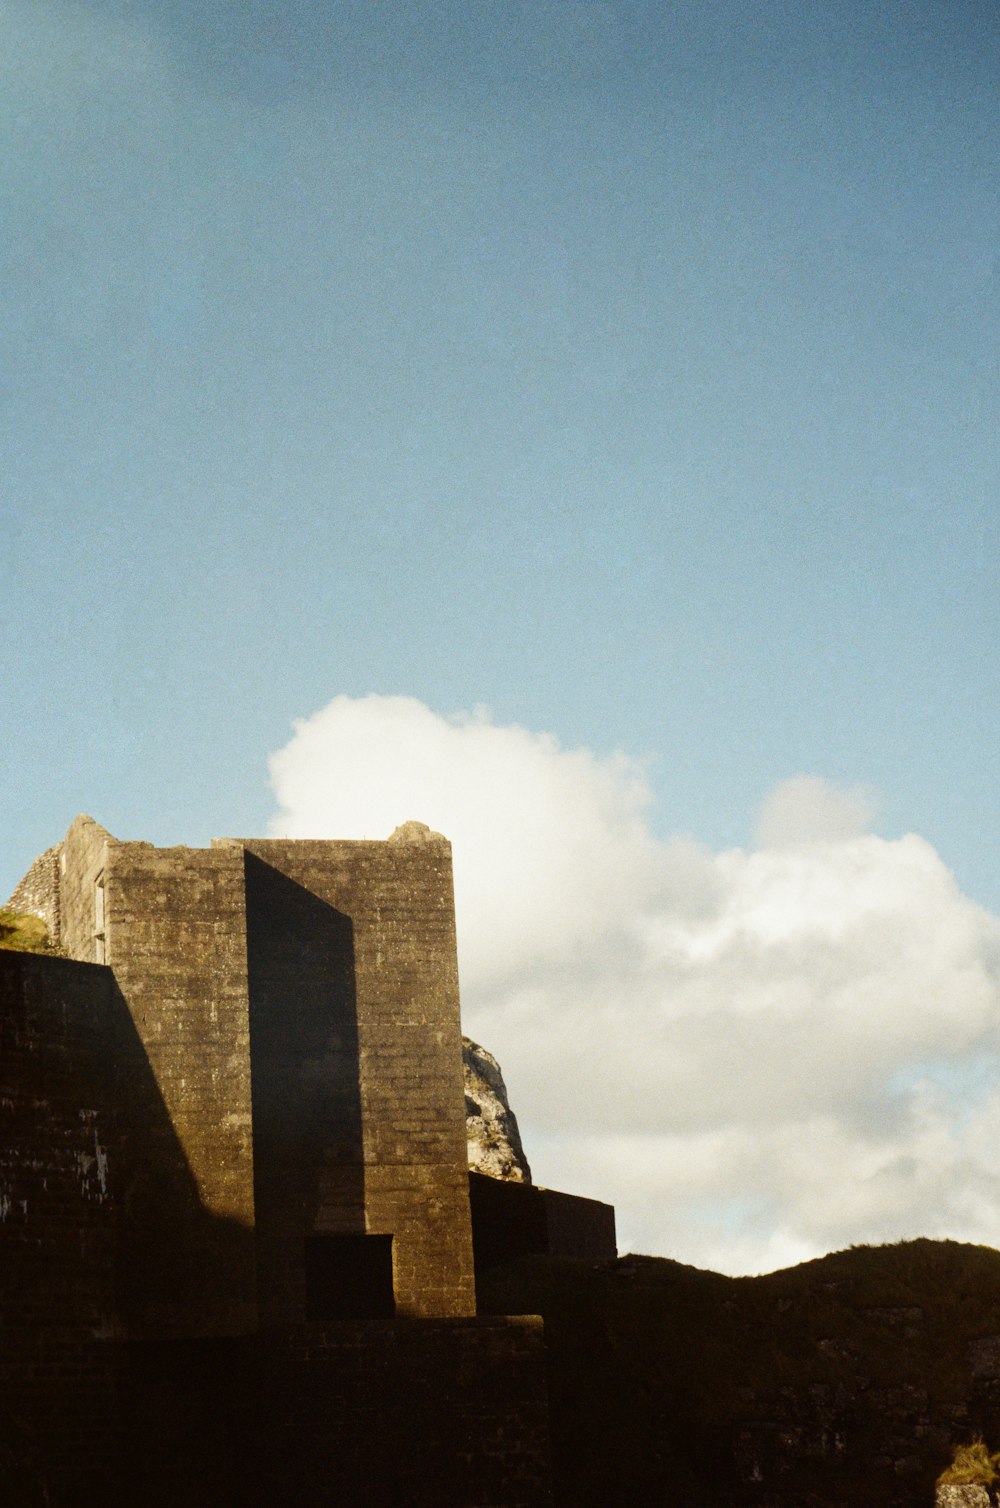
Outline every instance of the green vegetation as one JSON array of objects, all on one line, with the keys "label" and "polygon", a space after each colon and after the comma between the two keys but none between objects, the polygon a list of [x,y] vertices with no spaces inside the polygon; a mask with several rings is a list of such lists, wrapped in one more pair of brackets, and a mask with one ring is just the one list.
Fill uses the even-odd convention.
[{"label": "green vegetation", "polygon": [[55,950],[49,941],[47,929],[44,921],[37,916],[21,914],[0,908],[0,949],[4,949],[37,953],[53,953]]},{"label": "green vegetation", "polygon": [[957,1446],[952,1464],[937,1478],[938,1485],[975,1485],[990,1486],[1000,1480],[1000,1452],[992,1453],[981,1439],[970,1444]]}]

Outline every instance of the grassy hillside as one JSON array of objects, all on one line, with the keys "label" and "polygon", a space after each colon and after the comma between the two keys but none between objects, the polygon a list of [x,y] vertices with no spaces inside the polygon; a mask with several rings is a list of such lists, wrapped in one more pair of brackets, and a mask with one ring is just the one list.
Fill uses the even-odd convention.
[{"label": "grassy hillside", "polygon": [[981,1435],[994,1449],[1000,1442],[1000,1252],[978,1246],[920,1240],[882,1248],[860,1247],[764,1277],[731,1279],[666,1260],[631,1256],[607,1263],[581,1264],[534,1258],[490,1274],[481,1286],[481,1303],[496,1312],[535,1312],[544,1315],[550,1355],[550,1404],[559,1504],[656,1504],[668,1508],[863,1508],[933,1504],[935,1478],[950,1463],[955,1445]]}]

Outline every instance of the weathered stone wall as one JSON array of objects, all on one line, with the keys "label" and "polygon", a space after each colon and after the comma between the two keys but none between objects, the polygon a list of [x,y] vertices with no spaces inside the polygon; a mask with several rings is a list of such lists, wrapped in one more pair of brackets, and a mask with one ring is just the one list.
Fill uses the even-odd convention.
[{"label": "weathered stone wall", "polygon": [[[538,1508],[550,1501],[542,1334],[538,1321],[475,1320],[450,847],[431,834],[384,843],[223,842],[206,851],[119,842],[89,818],[79,818],[30,881],[51,912],[56,857],[61,940],[71,959],[13,953],[0,956],[0,1110],[5,1117],[0,1170],[0,1496],[61,1508],[140,1502],[238,1504],[401,1501],[443,1508]],[[397,1321],[304,1325],[306,1243],[342,1237],[392,1236]]]},{"label": "weathered stone wall", "polygon": [[[92,1331],[106,1331],[113,1319],[112,1191],[108,1152],[114,1133],[112,1042],[113,980],[108,970],[29,953],[0,952],[0,1222],[3,1226],[5,1263],[12,1264],[18,1280],[11,1285],[11,1267],[5,1265],[3,1291],[18,1290],[18,1305],[7,1313],[2,1335],[9,1336],[13,1327],[27,1335],[87,1327]],[[72,1273],[61,1271],[72,1255]]]},{"label": "weathered stone wall", "polygon": [[[255,857],[330,909],[333,928],[350,926],[352,956],[328,988],[331,1002],[352,990],[356,1000],[356,1045],[341,1034],[348,1055],[356,1053],[367,1233],[392,1235],[397,1312],[418,1316],[469,1315],[475,1309],[450,844],[439,839],[417,842],[225,841]],[[336,1154],[317,1206],[314,1230],[335,1232],[356,1218],[356,1190],[343,1180],[343,1163]],[[330,1043],[314,1068],[336,1076],[337,1046]],[[287,1227],[287,1249],[308,1233],[300,1225]],[[344,1124],[332,1133],[341,1146]],[[258,1145],[258,1158],[272,1154]],[[258,1185],[268,1174],[258,1167]]]},{"label": "weathered stone wall", "polygon": [[232,1334],[254,1329],[257,1319],[252,1231],[254,1216],[247,969],[242,855],[225,850],[159,849],[140,843],[112,843],[105,851],[107,955],[166,1112],[160,1136],[145,1135],[143,1163],[136,1162],[136,1177],[145,1179],[144,1207],[151,1210],[157,1184],[174,1189],[173,1210],[177,1228],[166,1239],[186,1253],[187,1279],[151,1288],[144,1319],[138,1302],[134,1325],[161,1334]]},{"label": "weathered stone wall", "polygon": [[115,1068],[116,1109],[128,1167],[119,1290],[122,1322],[132,1334],[226,1334],[253,1329],[257,1320],[253,1244],[253,1184],[243,876],[240,856],[208,850],[158,849],[147,843],[121,843],[87,815],[73,822],[59,852],[61,939],[64,951],[79,961],[105,960],[114,972],[113,1046],[107,1050]]},{"label": "weathered stone wall", "polygon": [[47,850],[36,859],[16,888],[7,904],[10,910],[23,914],[40,917],[45,923],[50,944],[57,950],[61,944],[60,864],[62,844],[57,844]]},{"label": "weathered stone wall", "polygon": [[[88,817],[75,820],[63,845],[61,899],[64,944],[77,959],[103,958],[113,967],[201,1205],[184,1216],[190,1231],[211,1232],[202,1215],[253,1228],[257,1197],[256,1246],[267,1275],[261,1286],[267,1324],[301,1323],[305,1314],[304,1243],[316,1235],[350,1232],[391,1235],[396,1306],[401,1315],[459,1315],[474,1312],[450,846],[420,828],[420,841],[353,843],[220,840],[208,851],[119,842]],[[194,1333],[234,1333],[255,1323],[253,1264],[228,1273],[223,1310],[198,1317]],[[163,1290],[149,1322],[171,1329]],[[151,1162],[163,1176],[167,1146]],[[182,1328],[180,1288],[174,1325]]]},{"label": "weathered stone wall", "polygon": [[108,970],[51,957],[0,952],[0,1459],[6,1456],[12,1474],[76,1475],[82,1483],[105,1469],[114,1417],[114,1374],[99,1339],[117,1334],[115,1217],[120,1191],[113,1085],[113,980]]},{"label": "weathered stone wall", "polygon": [[617,1256],[615,1217],[615,1207],[599,1201],[548,1189],[542,1189],[546,1220],[547,1251],[550,1256],[560,1258],[599,1260]]},{"label": "weathered stone wall", "polygon": [[0,1501],[44,1503],[43,1486],[55,1503],[108,1503],[119,1436],[124,1337],[137,1334],[212,1333],[231,1316],[233,1290],[253,1260],[252,1232],[205,1212],[126,1004],[110,968],[76,961],[13,951],[0,953]]},{"label": "weathered stone wall", "polygon": [[61,847],[60,860],[60,946],[69,957],[85,962],[105,962],[98,945],[95,894],[97,881],[106,869],[109,851],[116,846],[116,839],[89,816],[81,815],[74,820]]},{"label": "weathered stone wall", "polygon": [[[204,1503],[220,1508],[344,1501],[372,1505],[395,1501],[438,1508],[543,1508],[550,1500],[543,1337],[537,1320],[414,1320],[265,1329],[260,1335],[218,1335],[221,1302],[212,1266],[238,1283],[247,1256],[245,1228],[205,1213],[122,992],[110,968],[30,954],[0,954],[0,1112],[3,1118],[0,1242],[0,1499],[53,1508]],[[116,926],[149,917],[138,891],[159,873],[148,849],[133,869],[127,845],[117,845],[113,859],[131,873]]]}]

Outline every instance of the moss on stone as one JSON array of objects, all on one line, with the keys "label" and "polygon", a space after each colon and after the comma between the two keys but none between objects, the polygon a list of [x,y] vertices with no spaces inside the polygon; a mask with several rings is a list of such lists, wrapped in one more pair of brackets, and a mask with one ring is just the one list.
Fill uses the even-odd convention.
[{"label": "moss on stone", "polygon": [[0,908],[0,949],[5,949],[49,954],[55,951],[49,940],[46,924],[42,919],[34,915],[23,914]]}]

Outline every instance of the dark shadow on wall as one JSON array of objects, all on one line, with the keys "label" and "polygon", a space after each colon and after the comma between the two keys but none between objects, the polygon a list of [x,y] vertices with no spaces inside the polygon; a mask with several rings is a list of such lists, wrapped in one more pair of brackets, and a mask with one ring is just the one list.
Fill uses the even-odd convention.
[{"label": "dark shadow on wall", "polygon": [[12,952],[0,959],[0,1171],[3,1191],[23,1218],[2,1223],[6,1266],[18,1263],[15,1306],[9,1284],[0,1295],[4,1334],[23,1323],[34,1337],[75,1332],[106,1336],[227,1334],[254,1328],[253,1231],[207,1212],[126,1002],[109,968],[60,958]]},{"label": "dark shadow on wall", "polygon": [[318,1232],[327,1248],[340,1234],[355,1244],[365,1229],[365,1200],[354,937],[351,919],[249,852],[245,860],[255,1199],[261,1324],[265,1327],[300,1323],[318,1309],[331,1313],[315,1286],[322,1283],[323,1261],[306,1261],[307,1246],[313,1252]]},{"label": "dark shadow on wall", "polygon": [[114,1098],[117,1108],[116,1140],[122,1169],[114,1182],[119,1203],[117,1302],[128,1334],[135,1336],[207,1336],[245,1333],[256,1326],[255,1252],[252,1228],[210,1213],[202,1204],[198,1188],[127,1005],[113,980],[111,1030],[114,1036]]},{"label": "dark shadow on wall", "polygon": [[[165,1430],[161,1399],[134,1370],[150,1335],[161,1347],[202,1345],[202,1338],[238,1333],[254,1327],[253,1231],[206,1211],[125,1001],[109,967],[46,956],[5,952],[0,958],[0,1179],[12,1203],[0,1237],[0,1502],[83,1505],[146,1502],[149,1455],[161,1438],[178,1463],[185,1462],[189,1388],[178,1390],[173,1405],[184,1426]],[[224,1440],[230,1393],[218,1392],[205,1405],[205,1432]],[[182,1492],[174,1501],[196,1501]]]}]

